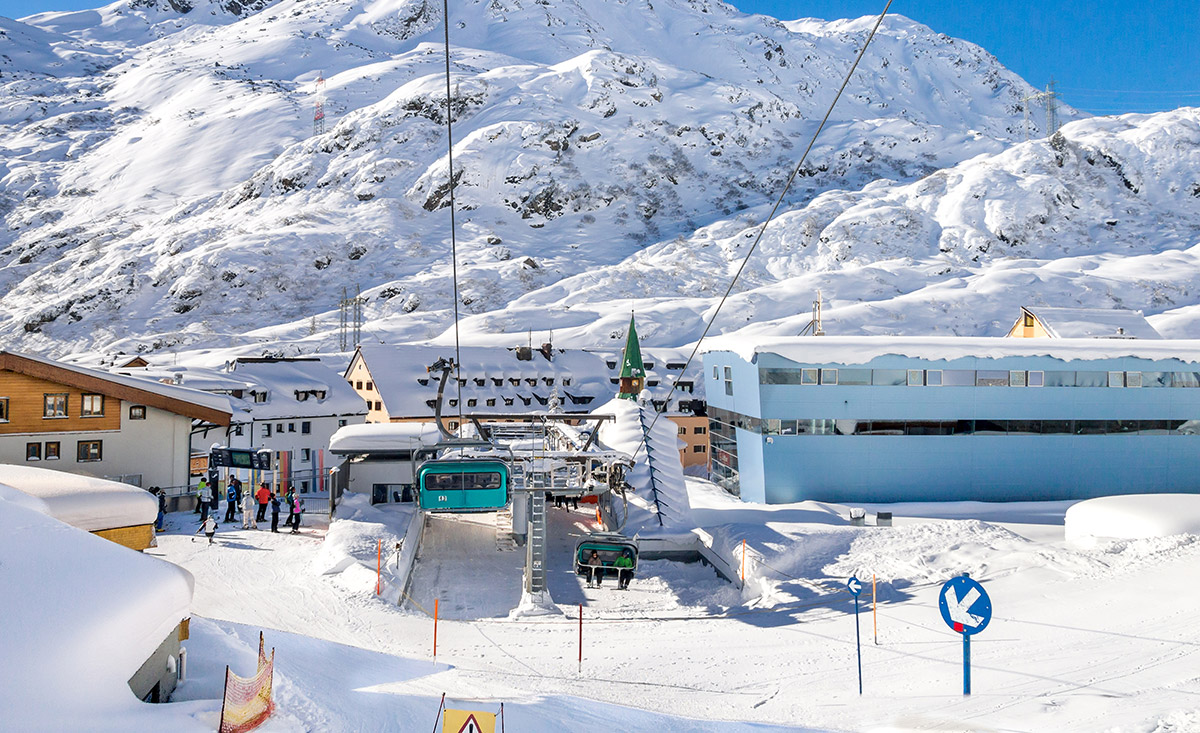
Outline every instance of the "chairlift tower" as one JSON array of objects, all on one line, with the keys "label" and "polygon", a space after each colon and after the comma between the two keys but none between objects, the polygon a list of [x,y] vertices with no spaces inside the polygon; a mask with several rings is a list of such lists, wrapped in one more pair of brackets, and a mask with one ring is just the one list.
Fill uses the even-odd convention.
[{"label": "chairlift tower", "polygon": [[326,83],[322,72],[318,72],[318,76],[315,86],[314,111],[313,122],[313,136],[322,135],[326,130],[324,106],[325,89]]},{"label": "chairlift tower", "polygon": [[352,298],[348,297],[347,288],[343,287],[343,298],[339,301],[340,321],[340,350],[344,352],[359,345],[361,338],[361,331],[363,316],[363,305],[366,301],[360,296],[361,290],[356,285],[356,295]]}]

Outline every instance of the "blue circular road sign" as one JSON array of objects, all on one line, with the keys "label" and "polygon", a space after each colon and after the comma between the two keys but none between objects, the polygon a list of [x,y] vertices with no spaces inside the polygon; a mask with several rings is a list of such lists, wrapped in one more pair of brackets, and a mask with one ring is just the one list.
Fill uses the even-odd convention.
[{"label": "blue circular road sign", "polygon": [[859,596],[862,590],[862,582],[856,577],[852,576],[846,583],[847,588],[855,597]]},{"label": "blue circular road sign", "polygon": [[989,624],[992,614],[992,605],[989,596],[979,583],[965,576],[952,578],[942,586],[939,597],[939,609],[946,624],[954,631],[968,635],[979,633]]}]

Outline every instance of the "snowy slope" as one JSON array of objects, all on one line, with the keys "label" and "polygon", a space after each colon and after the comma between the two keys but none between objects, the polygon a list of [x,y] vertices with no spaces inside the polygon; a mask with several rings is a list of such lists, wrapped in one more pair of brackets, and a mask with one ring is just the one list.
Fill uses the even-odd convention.
[{"label": "snowy slope", "polygon": [[[140,0],[77,13],[47,13],[4,25],[26,52],[0,106],[0,331],[43,351],[237,345],[252,351],[275,341],[304,343],[295,350],[330,349],[343,286],[366,289],[368,333],[388,342],[436,337],[449,325],[450,283],[440,9],[425,0],[285,0],[257,3]],[[543,321],[512,305],[523,296],[551,300],[564,278],[611,269],[619,276],[643,247],[688,247],[713,227],[728,228],[739,210],[753,216],[778,190],[866,35],[870,20],[783,23],[707,0],[581,2],[577,0],[475,0],[451,10],[461,303],[481,334],[584,326],[608,315],[584,310]],[[906,183],[979,154],[997,154],[1024,135],[1021,98],[1031,89],[983,50],[894,15],[884,25],[789,199],[795,207],[830,189],[856,190],[879,178]],[[316,78],[326,75],[330,130],[314,136],[310,120]],[[691,279],[679,278],[671,290],[691,289]]]}]

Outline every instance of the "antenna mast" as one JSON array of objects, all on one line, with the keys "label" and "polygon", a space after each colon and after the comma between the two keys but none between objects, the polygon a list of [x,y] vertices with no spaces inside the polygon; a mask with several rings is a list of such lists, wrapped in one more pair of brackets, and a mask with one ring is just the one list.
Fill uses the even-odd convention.
[{"label": "antenna mast", "polygon": [[324,106],[324,99],[326,82],[323,76],[323,72],[318,72],[315,88],[313,127],[313,136],[322,135],[326,130]]}]

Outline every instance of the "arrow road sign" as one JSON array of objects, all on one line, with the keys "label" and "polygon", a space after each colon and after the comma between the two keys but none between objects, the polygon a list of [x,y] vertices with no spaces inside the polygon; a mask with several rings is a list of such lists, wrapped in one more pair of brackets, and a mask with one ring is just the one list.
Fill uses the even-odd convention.
[{"label": "arrow road sign", "polygon": [[964,576],[953,578],[942,586],[939,598],[939,609],[946,624],[956,632],[972,635],[980,632],[989,624],[992,613],[992,605],[989,597],[980,584],[970,578]]},{"label": "arrow road sign", "polygon": [[861,593],[862,587],[862,582],[857,578],[852,576],[847,582],[847,587],[850,593],[852,593],[856,598]]}]

